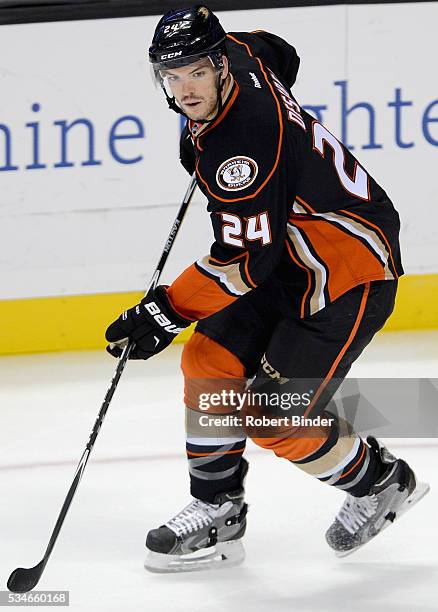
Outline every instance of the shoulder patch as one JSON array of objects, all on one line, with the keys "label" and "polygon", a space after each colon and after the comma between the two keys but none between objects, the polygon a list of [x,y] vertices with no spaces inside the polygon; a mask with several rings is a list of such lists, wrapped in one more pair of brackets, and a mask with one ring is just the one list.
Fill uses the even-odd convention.
[{"label": "shoulder patch", "polygon": [[221,189],[228,191],[237,191],[242,190],[250,186],[256,179],[258,172],[258,165],[253,159],[245,156],[235,156],[224,161],[219,167],[216,174],[216,182]]}]

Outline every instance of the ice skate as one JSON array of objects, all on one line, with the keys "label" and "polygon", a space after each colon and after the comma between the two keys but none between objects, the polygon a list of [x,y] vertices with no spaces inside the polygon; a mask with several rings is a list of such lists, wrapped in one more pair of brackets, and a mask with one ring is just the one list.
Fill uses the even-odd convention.
[{"label": "ice skate", "polygon": [[429,490],[428,484],[418,482],[412,470],[406,462],[395,457],[373,437],[369,436],[367,441],[373,451],[379,454],[383,463],[388,465],[387,470],[375,484],[368,495],[363,497],[356,497],[348,495],[335,520],[326,533],[326,539],[329,545],[335,550],[338,557],[343,557],[354,552],[371,540],[422,498]]},{"label": "ice skate", "polygon": [[246,460],[242,458],[241,469],[241,488],[231,492],[218,494],[212,504],[195,499],[164,525],[150,531],[147,536],[146,545],[149,552],[145,562],[145,568],[153,572],[182,572],[233,566],[243,562],[245,554],[241,539],[245,533],[247,505],[244,501],[244,481],[248,468]]}]

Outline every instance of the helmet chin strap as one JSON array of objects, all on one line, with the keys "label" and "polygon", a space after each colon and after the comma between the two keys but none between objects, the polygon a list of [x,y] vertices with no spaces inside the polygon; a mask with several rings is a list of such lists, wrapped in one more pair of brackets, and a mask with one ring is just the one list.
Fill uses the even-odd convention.
[{"label": "helmet chin strap", "polygon": [[[221,113],[223,109],[222,91],[224,86],[225,80],[221,80],[222,70],[218,74],[216,87],[218,102],[218,109],[213,118],[209,119],[200,119],[196,120],[196,123],[200,123],[202,124],[214,122]],[[190,118],[177,104],[174,96],[172,97],[169,96],[163,84],[161,86],[166,98],[169,108],[175,112],[182,115],[187,119],[190,120]]]}]

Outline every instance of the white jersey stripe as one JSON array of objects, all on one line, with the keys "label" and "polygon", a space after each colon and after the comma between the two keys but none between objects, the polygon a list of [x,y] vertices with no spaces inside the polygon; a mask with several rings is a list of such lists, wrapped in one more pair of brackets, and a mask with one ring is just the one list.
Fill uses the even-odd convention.
[{"label": "white jersey stripe", "polygon": [[231,294],[239,296],[244,295],[244,291],[239,291],[233,283],[229,279],[225,273],[221,271],[216,268],[212,267],[207,264],[202,260],[199,260],[196,262],[198,266],[206,271],[210,274],[217,277],[223,285],[225,285]]},{"label": "white jersey stripe", "polygon": [[327,273],[325,267],[313,255],[310,251],[300,231],[294,226],[288,223],[288,234],[295,247],[296,251],[299,255],[303,263],[314,272],[315,278],[315,289],[310,299],[310,311],[312,315],[326,306],[325,301],[324,291],[327,281]]}]

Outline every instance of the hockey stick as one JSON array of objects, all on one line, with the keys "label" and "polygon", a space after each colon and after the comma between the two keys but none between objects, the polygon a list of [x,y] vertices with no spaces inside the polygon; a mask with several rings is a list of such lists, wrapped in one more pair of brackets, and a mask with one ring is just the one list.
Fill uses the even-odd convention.
[{"label": "hockey stick", "polygon": [[[32,590],[38,583],[46,566],[82,476],[92,449],[127,361],[135,343],[129,342],[124,349],[119,359],[116,369],[85,448],[76,470],[75,475],[60,512],[43,558],[37,565],[31,568],[18,568],[13,571],[8,579],[7,586],[10,591],[22,593]],[[193,174],[178,213],[169,234],[159,261],[150,283],[148,290],[156,287],[187,210],[196,187],[196,179]]]}]

